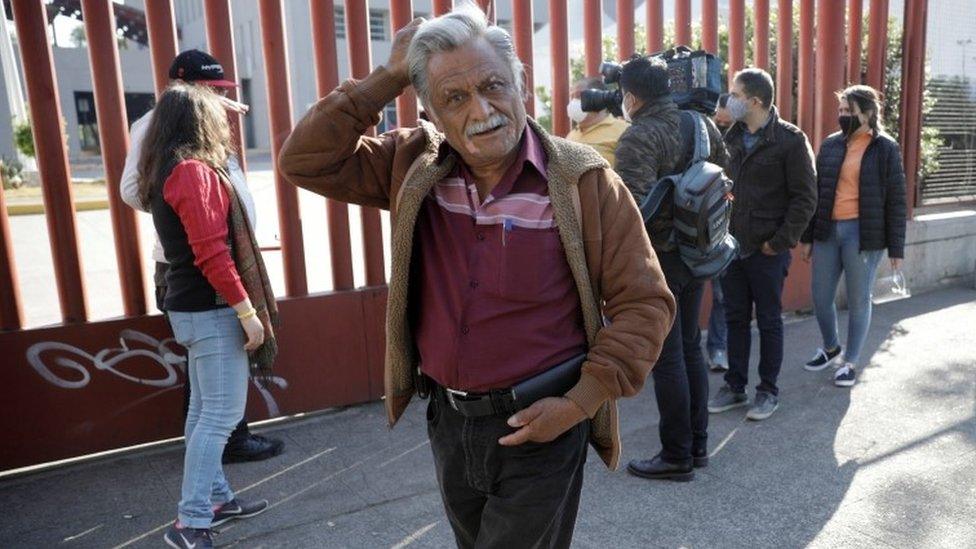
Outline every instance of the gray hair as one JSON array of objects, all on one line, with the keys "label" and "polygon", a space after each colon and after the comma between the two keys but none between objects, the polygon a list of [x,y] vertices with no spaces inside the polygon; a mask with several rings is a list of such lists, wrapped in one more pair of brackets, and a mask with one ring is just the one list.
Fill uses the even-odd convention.
[{"label": "gray hair", "polygon": [[524,93],[523,66],[515,51],[512,38],[503,28],[489,24],[483,11],[469,1],[462,1],[449,13],[425,22],[420,26],[412,40],[407,55],[409,76],[418,96],[425,107],[429,107],[430,90],[427,75],[427,69],[430,57],[437,53],[453,51],[478,38],[485,38],[500,57],[509,67],[518,90]]}]

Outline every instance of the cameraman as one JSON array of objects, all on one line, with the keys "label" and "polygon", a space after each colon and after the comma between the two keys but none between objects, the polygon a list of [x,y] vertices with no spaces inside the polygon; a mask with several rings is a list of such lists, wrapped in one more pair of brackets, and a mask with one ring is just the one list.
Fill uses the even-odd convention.
[{"label": "cameraman", "polygon": [[[707,464],[708,380],[704,358],[700,348],[701,333],[698,320],[703,291],[702,281],[693,278],[669,238],[674,224],[667,207],[647,228],[669,287],[677,302],[677,315],[652,373],[660,416],[659,429],[662,451],[651,459],[630,461],[628,472],[646,478],[686,481],[694,478],[693,466],[702,467]],[[639,204],[661,177],[683,172],[692,156],[693,143],[681,138],[680,111],[671,96],[667,64],[659,58],[637,57],[623,66],[620,79],[623,117],[632,124],[624,133],[617,148],[615,168]],[[702,118],[708,130],[711,154],[708,160],[723,167],[727,164],[727,154],[720,132],[707,117],[694,113]]]},{"label": "cameraman", "polygon": [[600,77],[591,77],[578,80],[570,89],[570,96],[571,100],[567,107],[567,115],[577,126],[566,136],[568,140],[583,144],[589,145],[608,161],[612,167],[615,163],[615,156],[614,152],[621,137],[629,126],[626,122],[614,116],[606,109],[593,112],[587,112],[583,110],[581,99],[583,91],[591,89],[606,91],[607,87]]}]

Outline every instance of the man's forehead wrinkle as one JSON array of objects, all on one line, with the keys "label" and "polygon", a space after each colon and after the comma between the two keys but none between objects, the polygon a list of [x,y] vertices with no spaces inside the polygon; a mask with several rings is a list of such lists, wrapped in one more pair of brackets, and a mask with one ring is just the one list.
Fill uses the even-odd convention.
[{"label": "man's forehead wrinkle", "polygon": [[478,86],[491,76],[504,77],[504,70],[498,63],[490,60],[484,60],[473,66],[467,65],[458,66],[455,62],[453,67],[448,67],[442,64],[441,68],[451,68],[455,70],[444,70],[442,75],[432,75],[432,83],[435,90],[460,89],[465,89]]}]

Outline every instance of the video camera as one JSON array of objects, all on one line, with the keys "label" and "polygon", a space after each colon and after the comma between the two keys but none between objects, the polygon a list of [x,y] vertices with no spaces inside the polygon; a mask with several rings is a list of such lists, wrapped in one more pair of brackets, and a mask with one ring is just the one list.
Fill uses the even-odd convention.
[{"label": "video camera", "polygon": [[605,110],[617,117],[622,117],[622,106],[623,94],[619,85],[620,78],[624,65],[605,61],[600,67],[600,73],[605,84],[617,84],[616,88],[610,90],[590,89],[582,91],[580,97],[581,107],[584,112],[597,112]]}]

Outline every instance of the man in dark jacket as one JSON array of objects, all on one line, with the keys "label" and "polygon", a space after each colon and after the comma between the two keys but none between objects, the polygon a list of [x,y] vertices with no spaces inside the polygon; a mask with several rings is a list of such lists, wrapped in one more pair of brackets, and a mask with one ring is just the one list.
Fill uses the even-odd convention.
[{"label": "man in dark jacket", "polygon": [[[677,315],[653,372],[654,385],[660,416],[659,430],[663,450],[651,459],[633,460],[627,470],[637,476],[655,479],[690,480],[694,477],[693,466],[701,467],[707,463],[708,382],[707,371],[701,349],[698,319],[703,287],[701,281],[694,280],[669,238],[674,225],[669,211],[654,220],[649,233],[669,287],[677,302]],[[684,142],[680,130],[680,112],[671,98],[666,64],[661,59],[644,57],[633,60],[624,66],[620,82],[624,96],[622,111],[632,124],[622,135],[616,151],[616,170],[639,204],[661,177],[682,172],[692,156],[693,144]],[[707,125],[710,141],[710,161],[722,166],[727,162],[727,154],[718,129],[705,116],[696,113]]]},{"label": "man in dark jacket", "polygon": [[708,403],[709,412],[718,413],[749,404],[746,392],[751,341],[750,325],[754,306],[760,335],[759,385],[753,405],[747,414],[748,419],[763,420],[772,415],[778,407],[778,388],[776,384],[783,356],[782,290],[791,259],[790,252],[806,229],[816,207],[817,197],[813,153],[806,136],[795,126],[780,119],[772,104],[773,82],[769,74],[760,69],[746,69],[736,74],[728,102],[728,109],[736,124],[724,135],[731,157],[726,171],[735,184],[735,203],[730,231],[740,244],[740,257],[731,264],[722,280],[728,331],[729,370],[725,376],[726,383]]}]

